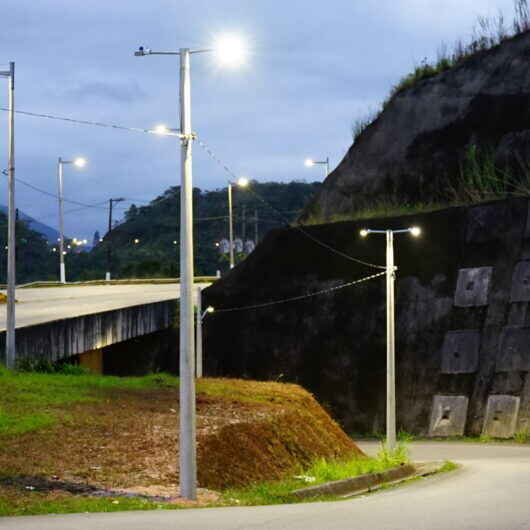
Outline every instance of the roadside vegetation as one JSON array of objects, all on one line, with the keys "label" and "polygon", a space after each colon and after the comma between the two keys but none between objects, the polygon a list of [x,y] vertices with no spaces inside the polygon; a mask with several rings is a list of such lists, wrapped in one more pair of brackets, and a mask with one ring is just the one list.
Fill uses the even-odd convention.
[{"label": "roadside vegetation", "polygon": [[393,99],[407,89],[413,87],[418,83],[458,66],[478,54],[494,48],[514,37],[530,30],[530,5],[528,0],[514,0],[514,17],[511,23],[507,22],[503,13],[499,12],[496,16],[491,18],[479,16],[468,41],[459,39],[451,47],[444,43],[440,46],[435,61],[429,61],[425,57],[419,64],[414,67],[413,71],[398,81],[378,111],[370,111],[365,117],[355,120],[352,126],[352,135],[355,142],[364,130],[377,119],[380,114]]}]

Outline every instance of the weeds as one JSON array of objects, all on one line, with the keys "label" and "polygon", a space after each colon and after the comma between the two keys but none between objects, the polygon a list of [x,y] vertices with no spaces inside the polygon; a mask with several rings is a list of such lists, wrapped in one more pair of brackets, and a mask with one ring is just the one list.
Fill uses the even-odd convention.
[{"label": "weeds", "polygon": [[517,443],[523,444],[530,443],[530,435],[529,431],[525,430],[517,431],[514,435],[514,441]]},{"label": "weeds", "polygon": [[355,120],[352,127],[352,133],[354,142],[367,127],[376,120],[385,107],[392,101],[395,96],[419,82],[433,77],[454,67],[476,54],[493,48],[507,40],[530,30],[530,6],[528,0],[514,0],[514,17],[510,27],[506,26],[505,18],[501,11],[496,17],[491,18],[479,16],[473,29],[469,43],[459,40],[455,42],[451,49],[444,43],[439,48],[435,62],[431,63],[425,57],[419,64],[415,66],[412,72],[402,78],[392,89],[389,96],[384,102],[381,109],[376,112],[369,112],[366,117]]},{"label": "weeds", "polygon": [[230,502],[243,505],[255,505],[276,504],[300,502],[301,501],[291,494],[293,490],[307,486],[307,478],[311,478],[310,485],[316,485],[331,481],[352,478],[364,474],[381,472],[408,462],[408,449],[405,443],[399,443],[395,450],[390,451],[382,444],[379,452],[375,458],[361,458],[357,457],[346,460],[317,459],[308,468],[303,469],[303,475],[298,475],[282,480],[256,483],[244,488],[226,490],[224,495]]}]

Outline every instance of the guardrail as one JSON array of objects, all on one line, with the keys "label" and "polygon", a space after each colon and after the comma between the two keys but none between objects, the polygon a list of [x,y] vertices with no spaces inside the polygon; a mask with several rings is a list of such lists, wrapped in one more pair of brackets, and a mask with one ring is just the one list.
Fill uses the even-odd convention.
[{"label": "guardrail", "polygon": [[[147,284],[165,284],[180,283],[180,278],[137,278],[135,279],[96,280],[63,283],[55,281],[41,281],[22,284],[16,286],[17,289],[47,287],[58,287],[81,286],[108,285],[124,285]],[[195,278],[195,283],[212,283],[219,278],[215,276],[203,276]],[[0,284],[0,290],[5,290],[8,286],[4,284]]]}]

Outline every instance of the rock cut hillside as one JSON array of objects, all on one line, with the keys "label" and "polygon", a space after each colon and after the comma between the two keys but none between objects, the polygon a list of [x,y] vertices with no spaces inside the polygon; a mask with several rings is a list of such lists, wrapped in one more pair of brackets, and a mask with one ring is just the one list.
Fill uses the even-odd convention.
[{"label": "rock cut hillside", "polygon": [[307,209],[301,219],[306,221],[313,216],[323,220],[336,215],[351,214],[384,197],[400,202],[445,200],[450,188],[456,186],[468,151],[473,146],[479,150],[483,158],[516,179],[529,173],[530,163],[530,32],[526,31],[489,50],[476,53],[459,64],[433,77],[416,82],[410,87],[401,91],[388,102],[380,116],[359,136],[336,169],[327,178],[320,192]]}]

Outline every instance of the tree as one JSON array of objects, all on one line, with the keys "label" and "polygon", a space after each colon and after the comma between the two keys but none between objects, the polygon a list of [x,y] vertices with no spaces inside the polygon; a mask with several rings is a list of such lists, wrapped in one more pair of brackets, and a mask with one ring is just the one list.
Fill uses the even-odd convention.
[{"label": "tree", "polygon": [[99,244],[100,240],[100,235],[99,231],[96,230],[94,234],[93,243],[93,247],[95,247]]}]

